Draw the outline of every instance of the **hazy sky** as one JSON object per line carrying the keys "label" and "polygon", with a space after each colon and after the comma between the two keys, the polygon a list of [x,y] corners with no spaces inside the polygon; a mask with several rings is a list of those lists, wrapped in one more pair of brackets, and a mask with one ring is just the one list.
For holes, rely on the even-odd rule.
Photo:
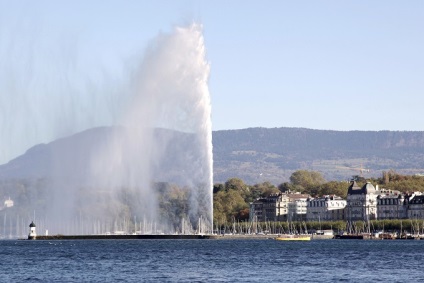
{"label": "hazy sky", "polygon": [[[112,80],[125,76],[124,68],[139,60],[147,43],[159,33],[170,31],[174,25],[184,24],[195,21],[203,24],[207,56],[211,66],[209,85],[212,99],[212,121],[214,130],[254,127],[302,127],[318,129],[351,130],[424,130],[424,119],[422,113],[424,101],[424,1],[181,1],[0,1],[0,74],[5,80],[26,86],[25,76],[16,76],[17,72],[53,72],[64,66],[82,75],[67,82],[76,89],[88,82],[95,86],[106,77]],[[0,86],[1,103],[7,103],[10,92]],[[13,68],[15,75],[7,79],[8,68]],[[81,104],[89,97],[80,96]],[[8,113],[9,117],[23,113]],[[5,113],[0,118],[5,123]],[[30,50],[31,55],[23,55]]]}

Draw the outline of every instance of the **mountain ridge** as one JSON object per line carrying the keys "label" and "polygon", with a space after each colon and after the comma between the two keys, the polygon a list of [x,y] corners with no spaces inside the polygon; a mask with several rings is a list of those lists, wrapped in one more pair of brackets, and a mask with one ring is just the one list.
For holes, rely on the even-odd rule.
{"label": "mountain ridge", "polygon": [[[377,176],[384,170],[394,169],[406,173],[412,173],[416,170],[423,171],[424,143],[424,131],[348,131],[318,130],[303,128],[262,128],[258,127],[245,129],[220,131],[214,132],[214,160],[217,170],[227,164],[227,170],[234,171],[236,175],[253,183],[268,180],[274,183],[279,179],[286,181],[294,170],[303,169],[320,171],[329,180],[348,179],[351,174],[360,175],[360,168],[373,168],[370,175]],[[225,177],[231,177],[228,173]],[[347,170],[350,166],[351,170]]]}
{"label": "mountain ridge", "polygon": [[[364,174],[364,177],[379,177],[383,171],[392,169],[400,173],[411,174],[424,172],[424,131],[362,131],[358,130],[350,131],[322,130],[286,127],[274,128],[255,127],[251,128],[232,130],[213,131],[214,174],[214,181],[221,183],[232,177],[238,177],[251,184],[267,181],[276,184],[288,181],[292,172],[301,169],[318,171],[322,173],[327,180],[347,180],[353,175]],[[42,177],[52,168],[56,168],[59,164],[51,164],[49,156],[53,155],[60,156],[61,165],[65,167],[60,174],[78,174],[78,168],[84,164],[84,160],[90,156],[94,143],[106,137],[119,128],[113,127],[101,127],[91,129],[66,137],[58,139],[47,144],[39,144],[32,147],[23,154],[5,164],[0,166],[0,178],[33,178]],[[172,138],[177,140],[176,144],[184,144],[189,147],[191,136],[185,133],[172,133],[166,130],[156,132],[158,140]],[[80,151],[73,153],[65,153],[57,145],[62,143],[69,146],[79,144]],[[71,162],[74,154],[86,156],[79,161],[77,165]],[[168,150],[185,150],[181,146]],[[186,161],[180,159],[177,163]]]}

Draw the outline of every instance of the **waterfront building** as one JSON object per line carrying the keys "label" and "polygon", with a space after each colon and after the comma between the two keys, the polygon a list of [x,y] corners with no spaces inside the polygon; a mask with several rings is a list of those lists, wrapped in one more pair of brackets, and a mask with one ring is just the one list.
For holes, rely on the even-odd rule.
{"label": "waterfront building", "polygon": [[377,203],[377,219],[402,219],[407,218],[407,211],[408,205],[407,207],[408,201],[408,196],[405,197],[400,191],[392,190],[388,190],[382,189],[378,190]]}
{"label": "waterfront building", "polygon": [[257,221],[261,222],[272,221],[335,221],[339,220],[356,221],[366,221],[380,219],[424,219],[424,195],[418,192],[411,194],[404,194],[397,190],[379,189],[377,184],[375,188],[369,181],[360,188],[354,180],[349,186],[346,200],[336,196],[325,196],[318,198],[311,198],[310,195],[297,193],[288,192],[271,195],[263,198],[259,198],[250,204],[250,221]]}
{"label": "waterfront building", "polygon": [[414,194],[410,199],[408,202],[408,209],[407,213],[409,219],[424,219],[424,195],[420,194]]}
{"label": "waterfront building", "polygon": [[261,222],[270,221],[286,221],[287,219],[288,208],[289,198],[287,194],[274,194],[264,198],[257,198],[254,202],[250,203],[250,221],[254,221],[253,220]]}
{"label": "waterfront building", "polygon": [[307,221],[330,221],[345,220],[345,209],[347,201],[338,196],[332,195],[328,195],[318,198],[314,198],[308,199],[307,206],[307,215],[306,217]]}
{"label": "waterfront building", "polygon": [[289,191],[285,193],[274,194],[267,197],[261,198],[256,199],[254,202],[250,203],[250,216],[249,214],[250,221],[257,221],[261,222],[272,221],[287,221],[291,220],[295,221],[300,220],[306,220],[306,211],[307,205],[306,200],[311,196],[304,194],[296,193],[292,193]]}
{"label": "waterfront building", "polygon": [[288,213],[288,221],[306,221],[307,211],[307,207],[308,201],[307,201],[310,197],[310,195],[306,194],[294,193],[296,194],[289,194]]}
{"label": "waterfront building", "polygon": [[347,201],[346,210],[345,216],[347,221],[356,221],[361,220],[366,221],[370,220],[377,219],[377,191],[373,185],[368,181],[363,187],[359,187],[355,181],[352,181],[348,189]]}
{"label": "waterfront building", "polygon": [[250,203],[249,208],[249,221],[262,221],[263,218],[262,215],[263,208],[264,198],[259,198],[254,201]]}

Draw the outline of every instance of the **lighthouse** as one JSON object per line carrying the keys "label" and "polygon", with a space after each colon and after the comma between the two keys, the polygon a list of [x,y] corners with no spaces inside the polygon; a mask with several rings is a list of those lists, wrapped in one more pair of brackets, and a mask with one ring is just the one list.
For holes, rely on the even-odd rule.
{"label": "lighthouse", "polygon": [[28,236],[28,239],[36,239],[36,226],[33,221],[32,221],[30,225],[29,224],[30,230],[30,232]]}

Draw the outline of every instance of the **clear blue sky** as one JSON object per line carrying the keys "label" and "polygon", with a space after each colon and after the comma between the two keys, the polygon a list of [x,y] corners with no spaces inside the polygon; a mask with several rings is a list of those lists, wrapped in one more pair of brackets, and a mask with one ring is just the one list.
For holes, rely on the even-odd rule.
{"label": "clear blue sky", "polygon": [[[25,85],[28,72],[35,82],[40,73],[54,74],[51,84],[59,84],[56,76],[64,66],[81,75],[67,80],[76,90],[88,81],[95,88],[106,74],[109,82],[124,76],[124,68],[140,59],[147,43],[161,32],[169,32],[173,26],[197,21],[203,24],[207,56],[211,64],[211,72],[209,84],[212,100],[212,121],[214,130],[254,127],[302,127],[318,129],[351,130],[424,130],[424,119],[422,113],[424,101],[424,1],[187,1],[18,1],[0,1],[0,81],[1,123],[8,123],[19,116],[16,105],[23,102],[12,97]],[[35,83],[34,92],[42,92],[43,88]],[[81,103],[89,98],[81,96]]]}

